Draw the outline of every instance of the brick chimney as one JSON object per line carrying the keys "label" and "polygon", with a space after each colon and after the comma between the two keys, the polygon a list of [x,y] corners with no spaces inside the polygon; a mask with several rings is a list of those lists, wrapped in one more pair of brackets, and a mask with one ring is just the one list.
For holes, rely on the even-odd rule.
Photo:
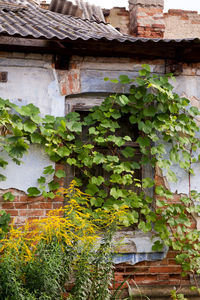
{"label": "brick chimney", "polygon": [[129,0],[130,23],[130,34],[138,37],[153,38],[163,38],[165,29],[164,17],[163,12],[164,4],[164,0]]}

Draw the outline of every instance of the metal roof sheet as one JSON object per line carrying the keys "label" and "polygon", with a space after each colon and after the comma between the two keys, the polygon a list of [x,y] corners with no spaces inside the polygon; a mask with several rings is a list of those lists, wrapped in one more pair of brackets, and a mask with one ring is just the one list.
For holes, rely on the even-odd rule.
{"label": "metal roof sheet", "polygon": [[109,24],[103,22],[93,21],[86,19],[84,20],[80,18],[61,14],[40,8],[35,0],[30,1],[26,0],[6,0],[6,2],[0,0],[0,34],[4,35],[24,37],[63,40],[81,40],[85,41],[90,40],[97,40],[125,42],[140,42],[145,43],[149,41],[158,42],[181,42],[185,41],[188,42],[196,40],[194,39],[179,39],[175,40],[163,39],[152,39],[132,37],[132,36],[122,34]]}
{"label": "metal roof sheet", "polygon": [[86,19],[90,20],[99,21],[105,22],[105,20],[102,9],[100,6],[93,5],[89,3],[82,0],[52,0],[50,4],[49,10],[55,12],[67,15],[71,15],[77,17],[81,17],[82,19]]}

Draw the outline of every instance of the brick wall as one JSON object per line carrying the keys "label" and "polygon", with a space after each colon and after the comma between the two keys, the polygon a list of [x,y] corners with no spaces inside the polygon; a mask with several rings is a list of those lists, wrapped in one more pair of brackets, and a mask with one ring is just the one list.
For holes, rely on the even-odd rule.
{"label": "brick wall", "polygon": [[129,11],[128,11],[123,7],[115,7],[110,10],[104,10],[104,14],[106,22],[112,24],[112,26],[119,29],[121,33],[125,34],[129,34]]}
{"label": "brick wall", "polygon": [[[36,218],[40,219],[45,217],[50,210],[59,208],[63,206],[63,198],[61,197],[56,197],[53,199],[47,198],[41,197],[43,196],[35,197],[28,197],[24,192],[14,189],[9,189],[5,190],[1,190],[0,193],[0,210],[2,209],[6,211],[6,212],[10,214],[12,222],[17,226],[24,224],[26,220],[31,220]],[[8,191],[12,192],[12,193],[15,197],[14,201],[10,202],[6,201],[3,200],[2,195]],[[63,167],[57,164],[56,169],[57,170],[61,168]],[[63,185],[63,181],[59,180],[61,186]]]}
{"label": "brick wall", "polygon": [[196,11],[191,11],[176,9],[170,9],[167,13],[163,13],[164,4],[164,0],[129,0],[129,11],[124,8],[113,8],[110,10],[104,10],[106,21],[116,28],[119,28],[122,33],[130,34],[134,36],[152,38],[167,38],[171,39],[176,38],[195,38],[200,37],[200,14]]}
{"label": "brick wall", "polygon": [[164,15],[164,19],[166,28],[165,29],[164,37],[167,38],[195,38],[200,37],[200,13],[199,15],[197,11],[177,10],[171,9],[166,13]]}
{"label": "brick wall", "polygon": [[152,38],[162,38],[164,34],[165,26],[164,22],[163,13],[164,1],[162,0],[129,0],[130,23],[130,34],[135,35],[133,36]]}

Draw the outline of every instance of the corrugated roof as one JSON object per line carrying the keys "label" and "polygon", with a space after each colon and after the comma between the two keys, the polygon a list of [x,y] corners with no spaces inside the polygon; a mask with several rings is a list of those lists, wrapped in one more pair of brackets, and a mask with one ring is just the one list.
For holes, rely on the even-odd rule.
{"label": "corrugated roof", "polygon": [[20,5],[28,7],[34,9],[40,4],[40,0],[0,0],[0,5],[9,5],[13,6],[16,5]]}
{"label": "corrugated roof", "polygon": [[55,38],[61,40],[68,39],[73,40],[80,39],[84,40],[93,39],[99,39],[103,38],[112,40],[123,35],[110,25],[100,22],[85,20],[71,16],[64,15],[40,8],[31,2],[27,5],[26,1],[21,0],[17,3],[0,1],[0,34],[17,35],[22,37],[45,38],[50,39]]}
{"label": "corrugated roof", "polygon": [[150,39],[133,37],[128,35],[123,35],[110,25],[103,22],[92,21],[53,12],[43,9],[38,6],[36,1],[20,0],[7,0],[4,2],[0,0],[0,34],[4,35],[34,38],[38,38],[62,40],[70,40],[74,41],[79,39],[84,41],[92,39],[93,40],[103,40],[123,42],[129,42],[133,43],[139,41],[143,43],[150,41],[157,42],[161,41],[164,42],[169,42],[173,41],[178,42],[186,41],[188,42],[196,40],[194,39],[180,39],[176,40],[162,39]]}
{"label": "corrugated roof", "polygon": [[77,17],[81,17],[81,18],[90,20],[99,21],[105,22],[105,20],[101,6],[97,6],[89,3],[82,0],[52,0],[50,4],[49,10],[55,12],[67,15],[71,15]]}

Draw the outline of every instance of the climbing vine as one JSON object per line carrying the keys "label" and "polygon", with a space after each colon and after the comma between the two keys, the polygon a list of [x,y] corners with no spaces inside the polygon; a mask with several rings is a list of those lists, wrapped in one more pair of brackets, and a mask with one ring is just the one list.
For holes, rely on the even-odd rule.
{"label": "climbing vine", "polygon": [[[197,163],[200,158],[197,154],[200,147],[198,120],[199,112],[197,108],[190,105],[190,101],[173,92],[173,86],[170,82],[174,79],[170,73],[163,76],[152,74],[148,65],[143,65],[137,78],[132,79],[125,75],[110,81],[129,87],[129,92],[125,94],[116,94],[108,96],[100,106],[95,107],[87,114],[83,115],[77,112],[71,112],[65,117],[55,117],[48,115],[42,118],[39,109],[32,104],[20,107],[6,100],[0,99],[0,124],[1,128],[0,147],[15,163],[20,164],[23,156],[32,144],[37,144],[42,146],[53,162],[68,165],[82,191],[90,195],[91,213],[100,207],[107,209],[118,209],[124,205],[129,208],[128,212],[122,216],[121,222],[126,226],[133,226],[146,232],[152,231],[160,238],[155,243],[152,249],[160,251],[164,244],[178,251],[177,260],[183,267],[183,275],[200,273],[200,248],[199,231],[191,228],[194,216],[200,211],[198,204],[199,195],[196,191],[192,191],[189,180],[189,195],[182,196],[177,204],[173,202],[173,194],[163,185],[156,185],[153,174],[153,169],[156,167],[166,172],[167,181],[177,181],[176,176],[171,167],[175,164],[186,171],[189,178],[194,175],[192,164]],[[41,194],[45,197],[54,198],[54,191],[58,189],[59,183],[53,180],[47,185],[46,180],[46,175],[55,173],[55,177],[63,179],[66,175],[64,170],[55,171],[52,165],[45,167],[43,174],[39,174],[38,187],[30,187],[27,192],[29,196],[36,196]],[[3,155],[0,159],[0,167],[5,168],[8,163]],[[9,192],[3,195],[5,200],[12,200],[13,195]],[[0,180],[6,180],[4,176],[0,174]],[[147,169],[152,171],[146,176]]]}

